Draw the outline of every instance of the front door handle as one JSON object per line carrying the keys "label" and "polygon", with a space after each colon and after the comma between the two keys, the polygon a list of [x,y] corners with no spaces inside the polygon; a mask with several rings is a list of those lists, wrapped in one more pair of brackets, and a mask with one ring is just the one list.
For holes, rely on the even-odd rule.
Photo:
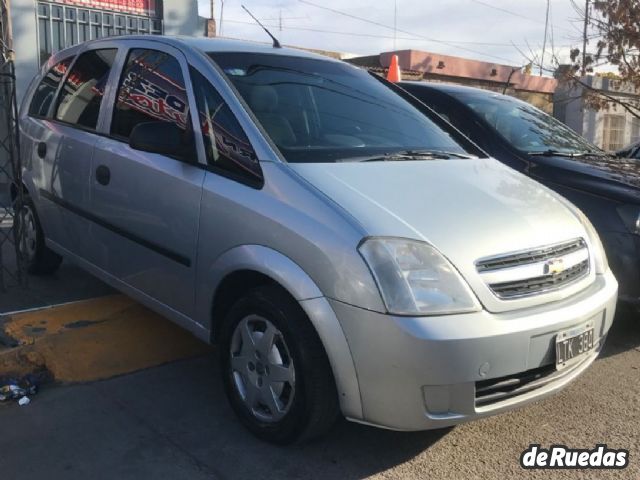
{"label": "front door handle", "polygon": [[103,165],[99,165],[96,170],[95,174],[97,182],[102,185],[108,185],[110,181],[111,173],[110,175],[110,170],[107,166]]}
{"label": "front door handle", "polygon": [[42,142],[39,142],[37,146],[37,155],[42,159],[44,159],[46,155],[47,150],[47,146],[46,143]]}

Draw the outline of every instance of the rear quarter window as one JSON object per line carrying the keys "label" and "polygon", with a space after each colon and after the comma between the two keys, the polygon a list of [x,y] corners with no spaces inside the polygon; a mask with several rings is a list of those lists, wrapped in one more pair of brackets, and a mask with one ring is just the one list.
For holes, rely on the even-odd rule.
{"label": "rear quarter window", "polygon": [[29,115],[39,117],[47,117],[54,98],[55,94],[62,79],[66,73],[74,57],[68,57],[59,62],[50,69],[42,79],[34,91],[29,108]]}

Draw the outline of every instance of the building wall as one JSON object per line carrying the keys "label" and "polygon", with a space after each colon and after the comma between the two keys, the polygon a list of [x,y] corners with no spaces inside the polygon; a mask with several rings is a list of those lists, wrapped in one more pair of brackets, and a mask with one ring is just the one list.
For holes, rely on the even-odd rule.
{"label": "building wall", "polygon": [[[573,129],[593,144],[605,150],[609,150],[611,146],[607,140],[605,129],[607,124],[606,117],[610,115],[617,115],[623,117],[624,125],[622,129],[620,140],[616,148],[621,148],[633,142],[640,140],[640,121],[622,107],[615,104],[600,110],[594,110],[587,105],[584,98],[584,87],[570,85],[565,82],[559,86],[554,96],[554,115]],[[584,77],[583,81],[597,88],[605,90],[607,94],[627,101],[634,96],[630,92],[608,80],[597,77]]]}

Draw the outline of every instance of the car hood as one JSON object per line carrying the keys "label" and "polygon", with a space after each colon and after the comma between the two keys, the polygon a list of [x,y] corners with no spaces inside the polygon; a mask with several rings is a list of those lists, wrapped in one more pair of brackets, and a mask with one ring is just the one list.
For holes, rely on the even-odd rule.
{"label": "car hood", "polygon": [[[291,168],[354,217],[370,236],[387,236],[408,238],[426,241],[438,249],[448,258],[467,280],[485,306],[491,311],[503,311],[514,307],[519,301],[500,302],[486,287],[476,271],[475,263],[478,259],[547,245],[581,237],[588,241],[583,227],[555,193],[495,160],[487,159],[312,164],[290,164]],[[519,307],[541,303],[544,299],[525,299]]]}
{"label": "car hood", "polygon": [[587,156],[574,158],[560,157],[534,157],[531,172],[534,176],[538,175],[546,180],[559,184],[622,201],[629,202],[638,202],[640,198],[640,162],[636,159],[628,159],[609,156],[604,157],[598,156]]}

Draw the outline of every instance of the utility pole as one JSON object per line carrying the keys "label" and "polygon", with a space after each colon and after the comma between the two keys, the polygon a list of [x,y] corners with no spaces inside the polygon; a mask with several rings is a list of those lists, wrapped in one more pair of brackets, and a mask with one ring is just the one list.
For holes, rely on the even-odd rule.
{"label": "utility pole", "polygon": [[546,51],[547,38],[548,34],[548,29],[550,9],[550,0],[547,0],[546,14],[544,34],[543,47],[541,55],[540,67],[539,72],[539,76],[542,76],[544,63],[544,59]]}
{"label": "utility pole", "polygon": [[393,47],[394,51],[396,50],[396,46],[397,28],[397,0],[394,0],[394,32]]}
{"label": "utility pole", "polygon": [[222,36],[223,32],[223,24],[224,4],[224,0],[220,0],[221,7],[220,8],[220,14],[219,31],[219,35]]}
{"label": "utility pole", "polygon": [[217,33],[216,30],[216,24],[214,14],[214,6],[215,0],[210,0],[210,17],[206,20],[205,25],[205,37],[215,37]]}
{"label": "utility pole", "polygon": [[589,19],[589,0],[585,0],[584,26],[583,31],[583,41],[582,56],[581,75],[583,78],[586,74],[586,60],[587,56],[586,52],[587,44],[587,38]]}

